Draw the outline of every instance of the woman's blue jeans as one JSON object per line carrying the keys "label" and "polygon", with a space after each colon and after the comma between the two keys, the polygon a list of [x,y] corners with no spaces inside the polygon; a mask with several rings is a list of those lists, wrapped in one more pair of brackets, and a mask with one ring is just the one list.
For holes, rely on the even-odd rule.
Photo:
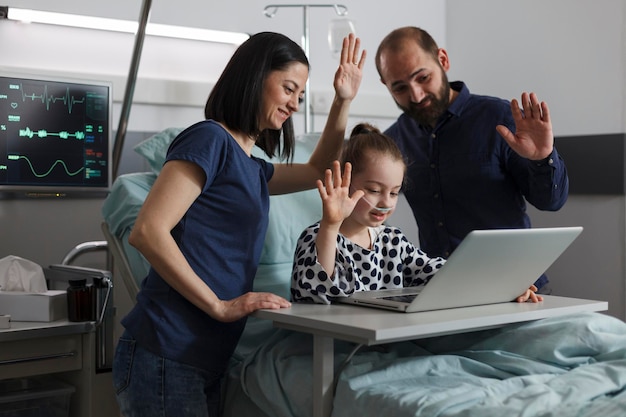
{"label": "woman's blue jeans", "polygon": [[213,374],[201,369],[164,358],[138,346],[135,340],[126,331],[119,340],[114,357],[112,375],[118,403],[124,417],[218,417],[220,404],[220,387],[221,375]]}

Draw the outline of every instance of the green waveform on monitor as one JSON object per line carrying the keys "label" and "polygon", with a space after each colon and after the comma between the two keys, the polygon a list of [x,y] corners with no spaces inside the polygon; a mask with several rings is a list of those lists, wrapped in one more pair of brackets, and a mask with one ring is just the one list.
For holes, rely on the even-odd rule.
{"label": "green waveform on monitor", "polygon": [[63,169],[64,169],[68,176],[72,177],[77,175],[84,171],[86,167],[82,167],[75,171],[71,172],[68,168],[65,162],[61,160],[56,160],[52,165],[46,172],[42,173],[37,173],[31,162],[28,157],[19,155],[8,155],[8,160],[18,160],[22,159],[26,161],[30,168],[33,174],[38,178],[42,178],[48,176],[52,171],[58,164],[62,165]]}
{"label": "green waveform on monitor", "polygon": [[75,104],[81,104],[85,102],[85,98],[78,99],[71,95],[69,87],[66,88],[66,92],[64,95],[55,97],[54,95],[48,95],[48,87],[49,86],[45,85],[43,94],[39,95],[35,94],[27,94],[23,92],[23,85],[20,85],[20,89],[22,92],[22,101],[26,102],[26,99],[30,99],[32,101],[40,101],[46,105],[46,110],[49,111],[50,109],[50,103],[54,104],[59,101],[62,101],[64,105],[68,107],[68,113],[72,114],[72,109]]}
{"label": "green waveform on monitor", "polygon": [[73,133],[70,133],[66,131],[56,132],[49,132],[44,129],[41,129],[37,131],[34,131],[27,127],[24,129],[19,129],[19,137],[25,137],[32,138],[36,136],[40,138],[45,138],[49,136],[58,137],[64,139],[74,138],[78,140],[83,140],[85,137],[85,132],[77,131]]}

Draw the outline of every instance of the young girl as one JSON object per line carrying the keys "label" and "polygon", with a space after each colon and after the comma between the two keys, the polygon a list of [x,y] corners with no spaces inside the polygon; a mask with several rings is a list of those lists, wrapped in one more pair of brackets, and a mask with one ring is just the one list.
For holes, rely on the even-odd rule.
{"label": "young girl", "polygon": [[[325,183],[318,181],[318,188],[323,204],[323,213],[321,221],[309,227],[301,234],[296,247],[290,292],[294,301],[309,301],[328,304],[336,297],[344,297],[357,291],[400,288],[404,286],[425,285],[445,262],[443,258],[430,258],[407,239],[399,228],[383,225],[395,208],[407,166],[399,149],[391,139],[370,125],[360,124],[355,127],[344,150],[342,161],[345,165],[342,176],[340,163],[335,161],[332,171],[326,170]],[[535,294],[536,288],[532,287],[517,299],[521,303],[529,299],[535,302],[543,300]]]}

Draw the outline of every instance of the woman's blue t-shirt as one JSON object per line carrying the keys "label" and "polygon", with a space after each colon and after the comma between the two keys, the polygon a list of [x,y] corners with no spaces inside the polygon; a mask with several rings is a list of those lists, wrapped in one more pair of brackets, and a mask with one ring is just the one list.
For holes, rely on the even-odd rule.
{"label": "woman's blue t-shirt", "polygon": [[[192,268],[220,299],[226,300],[234,298],[252,290],[252,282],[256,272],[268,224],[269,196],[267,183],[273,174],[273,165],[263,160],[248,156],[230,134],[215,122],[208,120],[196,124],[183,131],[171,144],[165,161],[184,160],[195,163],[203,169],[206,175],[206,182],[200,195],[172,231],[172,235]],[[123,320],[123,324],[141,346],[167,358],[212,371],[223,372],[245,326],[245,320],[229,323],[218,322],[196,307],[174,290],[151,268],[141,287],[136,306]]]}

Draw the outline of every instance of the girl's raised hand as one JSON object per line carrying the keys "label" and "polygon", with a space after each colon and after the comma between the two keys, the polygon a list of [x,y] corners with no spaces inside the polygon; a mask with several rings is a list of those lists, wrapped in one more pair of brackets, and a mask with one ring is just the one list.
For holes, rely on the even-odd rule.
{"label": "girl's raised hand", "polygon": [[349,162],[345,164],[343,174],[341,172],[340,162],[334,160],[332,169],[326,169],[324,182],[318,180],[317,185],[323,205],[323,220],[328,224],[339,224],[351,214],[358,201],[364,194],[362,190],[357,190],[350,197],[351,169],[351,165]]}
{"label": "girl's raised hand", "polygon": [[535,285],[531,285],[531,287],[527,290],[526,290],[524,294],[520,295],[516,300],[516,301],[521,303],[526,302],[530,300],[531,302],[535,303],[543,301],[543,297],[535,292],[539,291]]}

